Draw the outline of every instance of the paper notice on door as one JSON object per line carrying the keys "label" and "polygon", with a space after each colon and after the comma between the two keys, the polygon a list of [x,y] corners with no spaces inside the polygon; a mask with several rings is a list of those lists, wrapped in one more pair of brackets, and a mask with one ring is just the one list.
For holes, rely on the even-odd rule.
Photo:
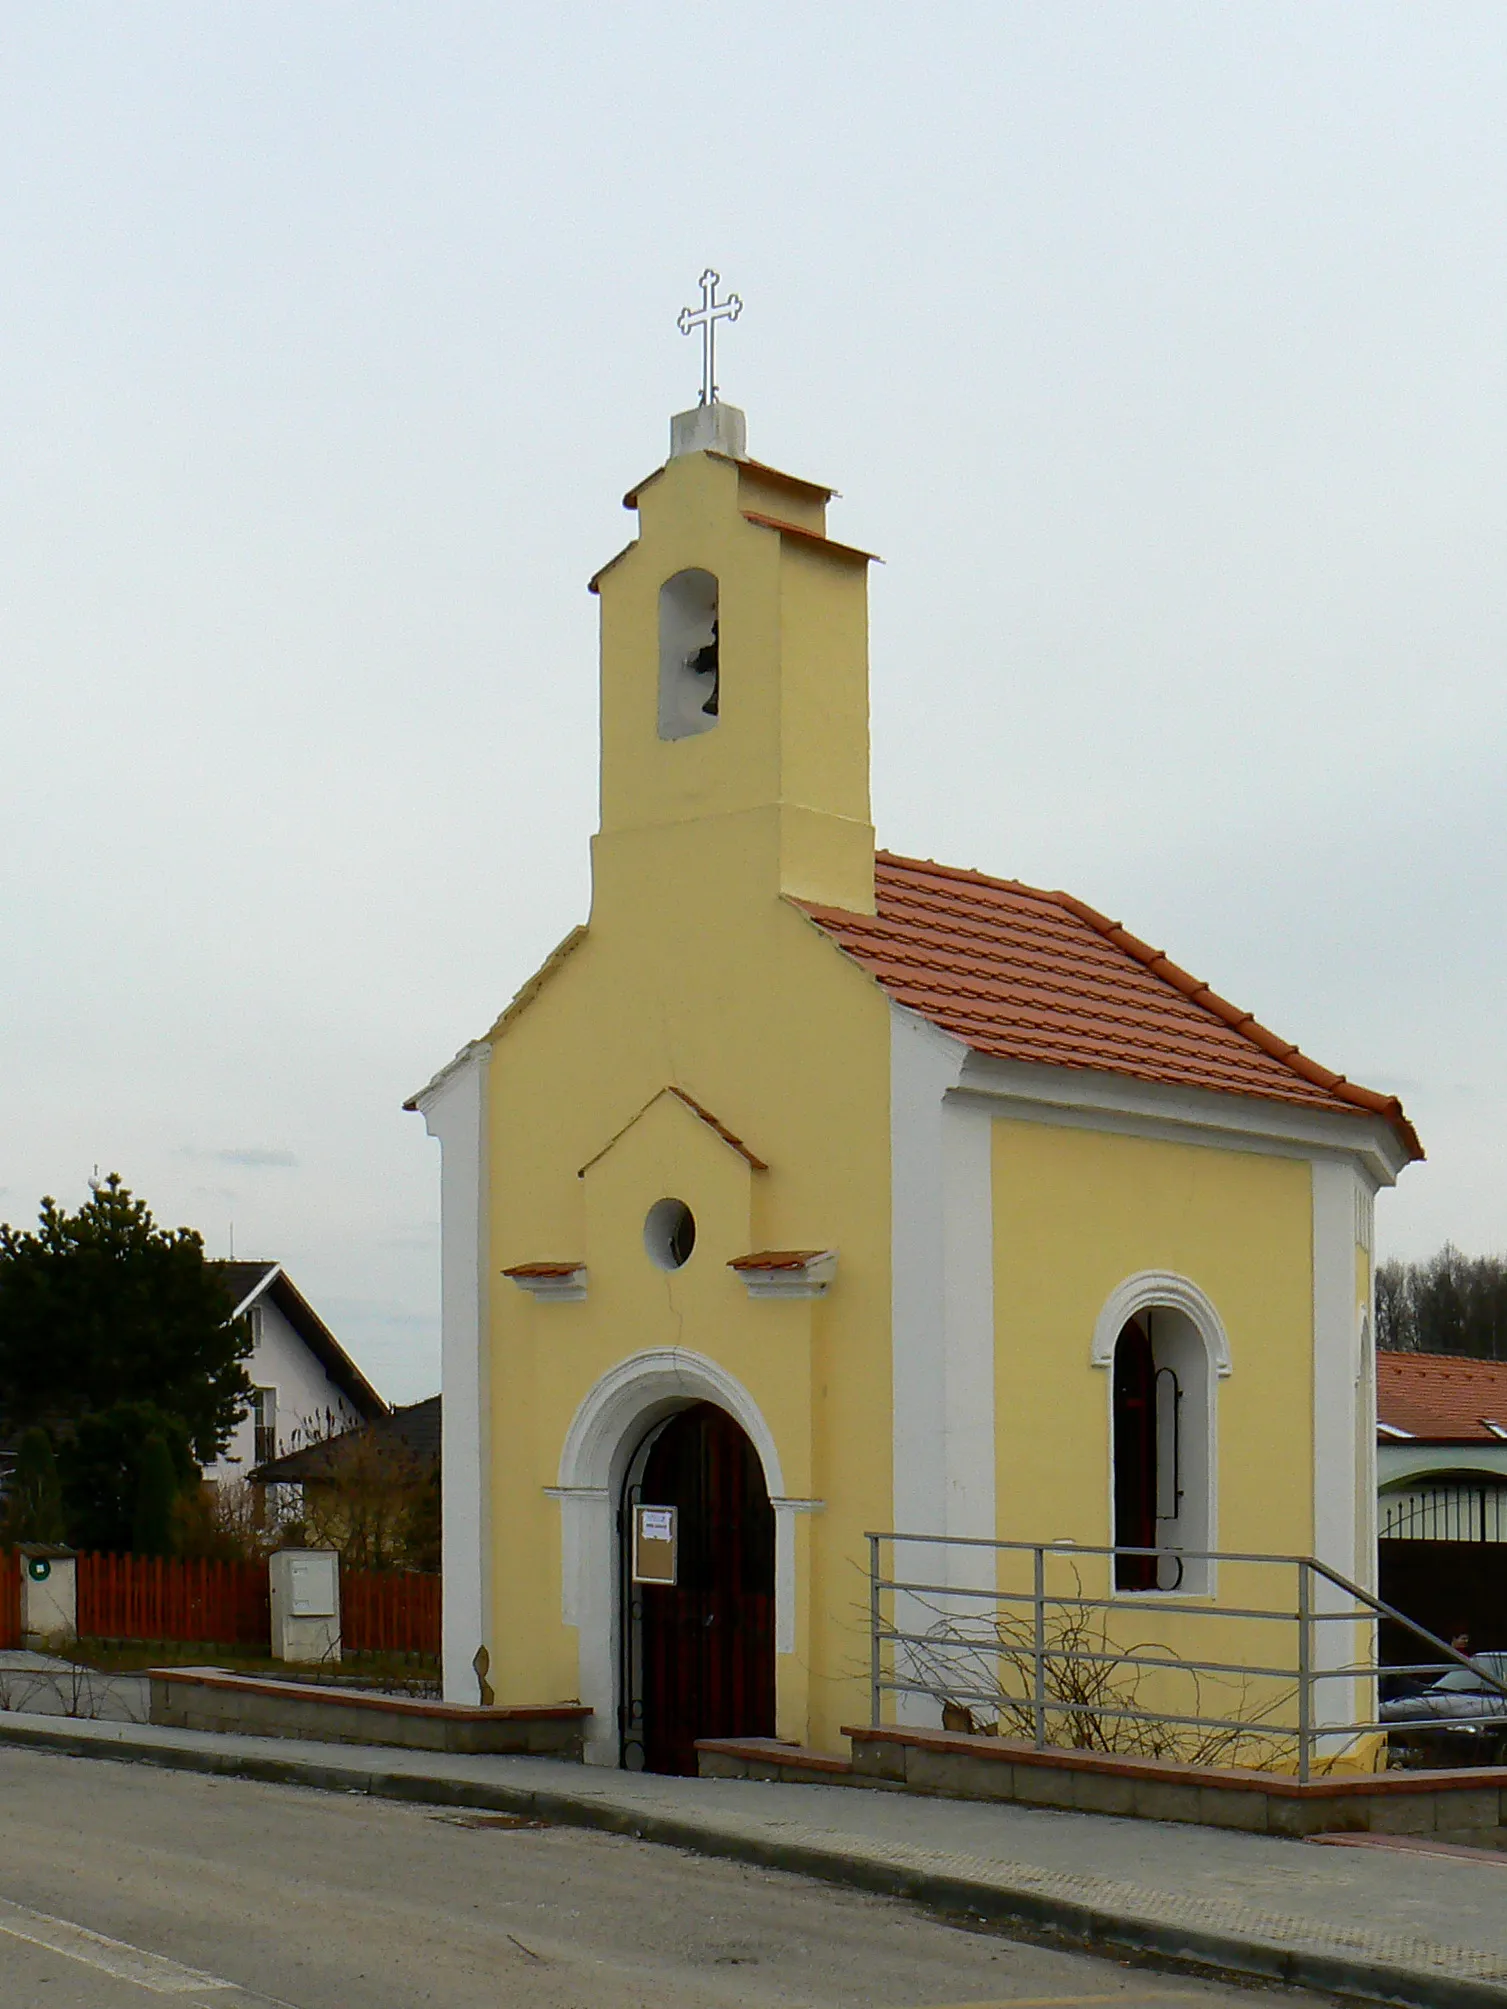
{"label": "paper notice on door", "polygon": [[677,1581],[677,1508],[636,1505],[633,1511],[632,1540],[632,1580],[636,1583],[674,1586]]}

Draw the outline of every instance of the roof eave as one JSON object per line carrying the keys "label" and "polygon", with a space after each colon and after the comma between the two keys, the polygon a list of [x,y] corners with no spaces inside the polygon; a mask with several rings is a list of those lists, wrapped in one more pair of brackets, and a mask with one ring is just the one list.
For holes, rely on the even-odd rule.
{"label": "roof eave", "polygon": [[272,1291],[273,1301],[340,1392],[352,1403],[364,1421],[374,1421],[390,1413],[390,1405],[381,1397],[322,1319],[284,1272],[280,1269]]}
{"label": "roof eave", "polygon": [[230,1314],[228,1323],[233,1322],[246,1314],[263,1295],[281,1274],[281,1265],[277,1263],[267,1264],[264,1274],[251,1291],[238,1303]]}
{"label": "roof eave", "polygon": [[432,1102],[457,1075],[472,1065],[478,1058],[491,1053],[489,1042],[485,1040],[474,1040],[469,1042],[421,1088],[403,1102],[402,1109],[407,1113],[424,1113]]}
{"label": "roof eave", "polygon": [[[1046,1062],[1006,1059],[973,1046],[941,1027],[932,1028],[966,1048],[967,1058],[955,1093],[1063,1111],[1066,1120],[1108,1115],[1166,1131],[1192,1133],[1308,1156],[1342,1154],[1357,1162],[1378,1186],[1391,1185],[1408,1162],[1390,1125],[1357,1111],[1207,1087],[1169,1083],[1110,1069],[1068,1067]],[[911,1009],[891,999],[894,1011]],[[933,1022],[911,1012],[928,1026]]]}

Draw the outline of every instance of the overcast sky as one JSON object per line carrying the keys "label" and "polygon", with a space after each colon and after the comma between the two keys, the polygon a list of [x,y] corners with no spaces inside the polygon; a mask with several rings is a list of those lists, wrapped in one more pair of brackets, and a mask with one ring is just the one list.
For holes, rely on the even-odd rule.
{"label": "overcast sky", "polygon": [[586,908],[596,780],[594,607],[584,581],[631,533],[619,496],[665,456],[668,414],[695,401],[698,354],[674,323],[708,261],[746,301],[719,374],[759,457],[841,488],[834,534],[885,554],[872,590],[875,821],[890,847],[1074,891],[1133,928],[1329,1065],[1403,1095],[1431,1154],[1377,1210],[1384,1252],[1507,1246],[1507,946],[1502,789],[1507,728],[1507,9],[1495,4],[1220,0],[954,4],[238,4],[0,0],[0,1217],[29,1222],[44,1190],[76,1205],[96,1163],[224,1252],[280,1259],[390,1397],[415,1400],[437,1386],[437,1148],[400,1103],[490,1018]]}

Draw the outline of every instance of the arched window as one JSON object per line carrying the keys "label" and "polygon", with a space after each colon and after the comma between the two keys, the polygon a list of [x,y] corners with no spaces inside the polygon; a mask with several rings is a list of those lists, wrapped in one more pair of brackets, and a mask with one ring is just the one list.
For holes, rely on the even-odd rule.
{"label": "arched window", "polygon": [[1116,1590],[1204,1593],[1212,1590],[1212,1567],[1203,1553],[1214,1547],[1214,1394],[1216,1366],[1204,1334],[1189,1312],[1170,1304],[1146,1304],[1124,1323],[1114,1346],[1112,1364],[1112,1472],[1113,1542],[1116,1548],[1158,1550],[1160,1555],[1116,1554],[1113,1578]]}
{"label": "arched window", "polygon": [[661,586],[659,597],[659,631],[660,659],[657,733],[662,740],[677,740],[711,730],[719,721],[721,696],[718,582],[713,574],[697,568],[675,574]]}
{"label": "arched window", "polygon": [[[1116,1344],[1113,1368],[1113,1461],[1114,1543],[1117,1548],[1152,1548],[1157,1547],[1158,1443],[1156,1403],[1156,1369],[1152,1348],[1139,1318],[1127,1323]],[[1115,1558],[1115,1584],[1118,1589],[1153,1589],[1157,1587],[1157,1557],[1119,1554]]]}

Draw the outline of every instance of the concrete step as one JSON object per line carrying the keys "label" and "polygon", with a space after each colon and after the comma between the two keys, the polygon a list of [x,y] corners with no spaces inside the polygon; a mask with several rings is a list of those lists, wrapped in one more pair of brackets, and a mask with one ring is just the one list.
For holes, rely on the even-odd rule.
{"label": "concrete step", "polygon": [[711,1778],[742,1778],[789,1783],[868,1784],[867,1780],[854,1780],[852,1762],[781,1739],[755,1737],[699,1740],[696,1745],[699,1776]]}

